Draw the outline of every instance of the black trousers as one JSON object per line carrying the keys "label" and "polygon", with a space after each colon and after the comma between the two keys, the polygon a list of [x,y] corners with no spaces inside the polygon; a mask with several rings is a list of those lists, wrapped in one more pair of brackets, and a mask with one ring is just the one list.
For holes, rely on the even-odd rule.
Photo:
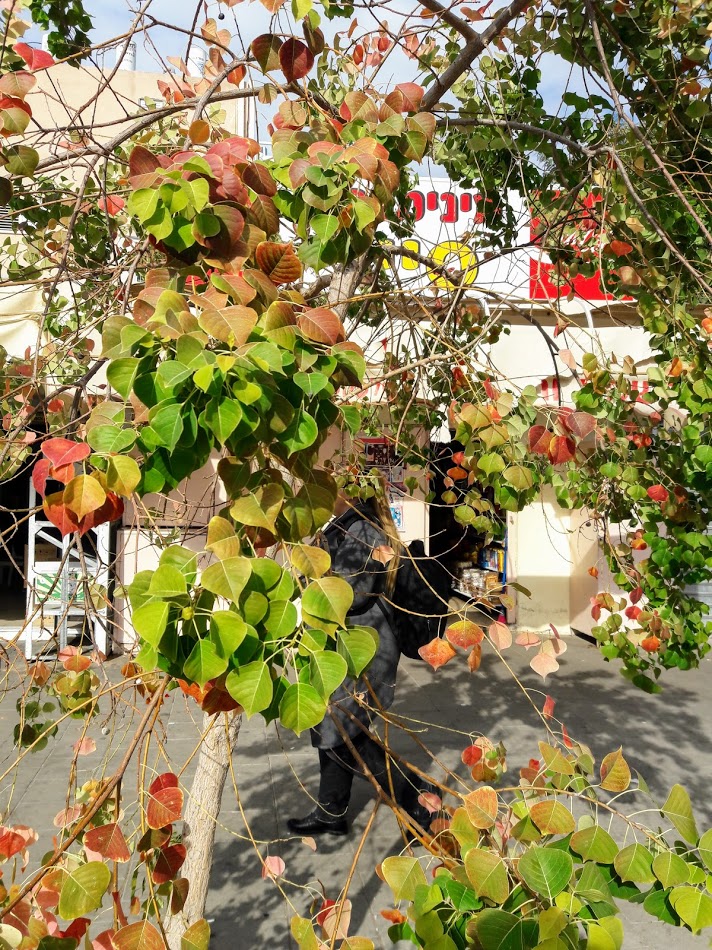
{"label": "black trousers", "polygon": [[[337,819],[344,816],[348,807],[354,775],[366,777],[360,763],[345,743],[332,748],[319,750],[320,769],[319,808],[327,818]],[[352,740],[352,744],[373,776],[388,796],[393,795],[395,801],[409,813],[416,805],[420,787],[424,785],[423,781],[413,772],[390,759],[390,765],[384,749],[367,733],[362,733]]]}

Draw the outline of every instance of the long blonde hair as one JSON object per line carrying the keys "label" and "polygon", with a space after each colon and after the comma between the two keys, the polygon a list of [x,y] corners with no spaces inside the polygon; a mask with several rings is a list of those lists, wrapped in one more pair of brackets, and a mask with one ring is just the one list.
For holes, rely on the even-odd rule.
{"label": "long blonde hair", "polygon": [[371,499],[379,524],[389,541],[394,554],[387,564],[386,594],[391,597],[395,588],[397,573],[403,548],[392,514],[388,497],[388,486],[384,476],[380,474],[376,477],[377,483],[375,494]]}

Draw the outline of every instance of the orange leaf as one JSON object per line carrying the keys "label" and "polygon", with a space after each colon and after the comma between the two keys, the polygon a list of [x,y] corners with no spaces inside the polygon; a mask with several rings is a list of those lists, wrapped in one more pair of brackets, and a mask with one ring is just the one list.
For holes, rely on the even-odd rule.
{"label": "orange leaf", "polygon": [[669,497],[669,493],[660,483],[647,488],[647,494],[650,499],[657,502],[662,503],[667,501]]}
{"label": "orange leaf", "polygon": [[208,141],[210,137],[210,126],[208,122],[199,118],[197,121],[192,122],[188,130],[188,135],[191,141],[195,144],[202,144]]}
{"label": "orange leaf", "polygon": [[108,860],[122,863],[130,861],[131,855],[123,832],[117,823],[108,823],[87,831],[84,836],[84,842],[89,848]]}
{"label": "orange leaf", "polygon": [[481,830],[486,830],[494,825],[497,817],[499,805],[496,791],[490,786],[484,786],[465,796],[463,800],[467,814],[474,827]]}
{"label": "orange leaf", "polygon": [[573,459],[575,455],[576,446],[572,439],[564,436],[554,436],[550,441],[548,448],[548,455],[551,462],[555,465],[562,464]]}
{"label": "orange leaf", "polygon": [[86,737],[74,743],[73,748],[76,754],[82,756],[91,754],[96,751],[96,741],[92,738]]}
{"label": "orange leaf", "polygon": [[159,931],[153,924],[146,920],[142,920],[121,928],[113,937],[113,944],[116,950],[165,950],[165,943]]}
{"label": "orange leaf", "polygon": [[380,914],[383,918],[396,925],[406,922],[407,917],[400,912],[399,910],[394,908],[395,909],[389,909],[381,910]]}
{"label": "orange leaf", "polygon": [[264,862],[262,870],[262,879],[281,877],[284,874],[286,867],[284,860],[278,856],[268,856]]}
{"label": "orange leaf", "polygon": [[543,678],[559,669],[559,665],[554,656],[548,653],[538,653],[530,662],[530,667]]}
{"label": "orange leaf", "polygon": [[476,644],[472,650],[468,657],[468,668],[471,672],[475,672],[480,668],[482,653],[482,649],[480,644]]}
{"label": "orange leaf", "polygon": [[607,247],[617,256],[625,256],[633,250],[633,246],[626,242],[618,240],[613,240]]}
{"label": "orange leaf", "polygon": [[449,662],[452,658],[456,656],[456,652],[448,642],[443,639],[437,637],[419,649],[418,652],[422,659],[430,665],[435,670]]}
{"label": "orange leaf", "polygon": [[146,813],[149,828],[158,829],[179,820],[183,805],[183,793],[178,787],[178,777],[172,773],[165,773],[154,780],[149,789],[149,798]]}
{"label": "orange leaf", "polygon": [[489,638],[493,644],[498,650],[502,650],[506,649],[512,645],[512,636],[511,632],[506,624],[499,621],[496,621],[489,626],[488,631]]}
{"label": "orange leaf", "polygon": [[657,652],[659,649],[662,641],[657,636],[653,635],[648,637],[647,637],[641,642],[641,646],[646,652],[651,653]]}
{"label": "orange leaf", "polygon": [[475,645],[481,643],[484,638],[484,632],[480,626],[469,620],[460,620],[448,626],[445,631],[445,635],[448,641],[453,645],[465,650],[469,649]]}
{"label": "orange leaf", "polygon": [[255,260],[260,270],[269,277],[272,282],[277,285],[290,283],[298,280],[302,273],[302,266],[291,243],[261,242],[257,247],[255,253]]}
{"label": "orange leaf", "polygon": [[337,314],[332,309],[320,307],[307,310],[298,318],[298,324],[303,333],[311,340],[328,345],[333,345],[345,340],[345,330]]}

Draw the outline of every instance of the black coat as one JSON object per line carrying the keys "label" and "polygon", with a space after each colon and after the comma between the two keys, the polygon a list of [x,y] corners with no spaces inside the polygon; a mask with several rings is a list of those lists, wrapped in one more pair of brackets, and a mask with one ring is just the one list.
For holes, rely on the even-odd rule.
{"label": "black coat", "polygon": [[[379,647],[365,674],[372,689],[383,708],[389,708],[393,703],[397,670],[400,654],[395,634],[389,621],[390,609],[386,604],[385,614],[376,596],[385,590],[386,567],[372,557],[373,550],[381,546],[390,544],[388,537],[374,522],[375,518],[370,507],[365,506],[355,508],[360,515],[356,520],[351,510],[334,520],[323,533],[332,558],[332,572],[347,581],[354,591],[354,601],[347,617],[347,624],[368,626],[376,629],[379,635]],[[357,681],[347,678],[332,696],[325,719],[320,725],[311,730],[312,744],[318,748],[327,749],[343,744],[344,740],[332,717],[336,717],[346,733],[351,737],[359,736],[363,731],[350,715],[368,727],[370,714],[354,697],[362,693],[364,701],[373,707],[375,703],[363,677]]]}

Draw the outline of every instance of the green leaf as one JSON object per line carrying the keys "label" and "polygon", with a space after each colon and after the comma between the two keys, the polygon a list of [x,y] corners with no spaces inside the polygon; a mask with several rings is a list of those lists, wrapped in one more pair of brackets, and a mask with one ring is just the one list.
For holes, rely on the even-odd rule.
{"label": "green leaf", "polygon": [[87,441],[94,451],[99,454],[121,453],[132,447],[136,440],[136,432],[131,429],[124,429],[114,425],[98,425],[90,429],[87,434]]}
{"label": "green leaf", "polygon": [[107,379],[111,387],[125,399],[129,397],[137,374],[139,363],[138,359],[131,357],[126,357],[111,361],[107,369]]}
{"label": "green leaf", "polygon": [[488,475],[495,474],[503,471],[505,467],[505,463],[501,456],[494,453],[488,453],[478,459],[477,464],[481,471]]}
{"label": "green leaf", "polygon": [[159,566],[154,573],[148,588],[149,595],[167,599],[183,598],[187,593],[187,585],[186,578],[181,571],[171,565],[165,564]]}
{"label": "green leaf", "polygon": [[284,489],[278,483],[270,483],[245,496],[240,497],[234,501],[230,509],[230,513],[235,522],[239,524],[264,528],[270,531],[275,532],[275,521],[282,507],[284,499]]}
{"label": "green leaf", "polygon": [[504,903],[510,892],[510,886],[506,867],[501,857],[493,852],[471,847],[465,856],[465,867],[468,878],[477,896],[481,898],[487,898],[498,904]]}
{"label": "green leaf", "polygon": [[324,699],[328,701],[337,688],[342,684],[348,673],[348,666],[346,661],[339,653],[324,650],[313,653],[310,659],[309,672],[309,680],[311,684]]}
{"label": "green leaf", "polygon": [[197,641],[183,666],[183,672],[186,678],[202,687],[205,683],[218,677],[227,669],[228,661],[226,657],[219,654],[214,642],[205,639]]}
{"label": "green leaf", "polygon": [[551,901],[558,894],[566,888],[573,875],[573,860],[569,854],[558,849],[532,848],[522,855],[518,864],[518,871],[524,882],[531,890]]}
{"label": "green leaf", "polygon": [[337,652],[346,660],[349,676],[357,680],[376,654],[378,642],[376,631],[363,627],[354,627],[344,632],[340,632],[337,638]]}
{"label": "green leaf", "polygon": [[533,487],[534,481],[534,476],[532,470],[521,465],[510,465],[503,471],[503,478],[518,491],[524,491]]}
{"label": "green leaf", "polygon": [[73,920],[97,909],[101,906],[103,896],[111,883],[111,871],[107,865],[99,861],[92,861],[79,867],[65,878],[61,890],[58,908],[59,915],[65,920]]}
{"label": "green leaf", "polygon": [[218,656],[228,659],[232,656],[247,635],[248,627],[244,620],[234,612],[217,610],[212,613],[210,619],[210,639],[214,644]]}
{"label": "green leaf", "polygon": [[327,551],[319,547],[302,544],[297,544],[290,550],[290,558],[293,566],[298,572],[308,578],[320,578],[329,571],[331,564],[331,557]]}
{"label": "green leaf", "polygon": [[656,855],[652,863],[652,869],[655,876],[665,888],[673,887],[687,883],[690,875],[690,868],[686,861],[681,857],[673,852],[666,852],[661,854]]}
{"label": "green leaf", "polygon": [[650,851],[641,844],[635,842],[619,851],[614,860],[614,868],[623,881],[631,881],[637,883],[651,883],[656,879],[652,867],[653,857]]}
{"label": "green leaf", "polygon": [[178,404],[164,405],[156,411],[152,410],[149,416],[151,426],[162,444],[170,450],[174,449],[183,431],[182,406]]}
{"label": "green leaf", "polygon": [[272,699],[273,685],[268,664],[260,659],[229,673],[226,679],[226,688],[235,701],[242,706],[248,718],[268,707]]}
{"label": "green leaf", "polygon": [[134,628],[141,638],[157,649],[167,625],[170,608],[168,603],[161,601],[156,601],[139,607],[133,611],[131,620]]}
{"label": "green leaf", "polygon": [[280,437],[280,442],[288,451],[290,456],[309,447],[315,442],[318,436],[318,429],[316,421],[310,414],[300,409],[296,414],[293,420]]}
{"label": "green leaf", "polygon": [[185,576],[187,584],[192,585],[195,583],[197,576],[197,553],[181,545],[171,545],[162,551],[159,561],[159,566],[167,565],[176,568]]}
{"label": "green leaf", "polygon": [[153,216],[158,208],[159,196],[158,190],[154,188],[142,188],[133,192],[129,197],[127,207],[130,214],[138,218],[140,222],[145,222]]}
{"label": "green leaf", "polygon": [[221,397],[217,397],[208,404],[205,410],[205,422],[207,426],[213,433],[220,444],[224,444],[227,439],[231,436],[243,418],[243,413],[239,402]]}
{"label": "green leaf", "polygon": [[538,927],[535,920],[528,920],[502,910],[487,908],[475,916],[475,933],[482,950],[532,950],[538,942]]}
{"label": "green leaf", "polygon": [[575,823],[572,813],[559,801],[545,801],[534,804],[530,810],[531,819],[544,834],[556,834],[565,835],[573,831],[575,827]]}
{"label": "green leaf", "polygon": [[250,559],[243,557],[228,557],[211,565],[203,571],[200,582],[202,587],[221,597],[236,603],[245,587],[251,575]]}
{"label": "green leaf", "polygon": [[685,886],[673,889],[669,898],[674,910],[687,925],[691,928],[694,933],[712,925],[712,898],[707,894],[692,887]]}
{"label": "green leaf", "polygon": [[643,903],[643,907],[646,912],[664,922],[675,926],[679,926],[679,918],[669,900],[670,890],[659,890],[654,888],[648,891]]}
{"label": "green leaf", "polygon": [[294,375],[293,380],[297,386],[309,395],[314,395],[319,393],[329,385],[329,380],[327,376],[319,372],[299,372]]}
{"label": "green leaf", "polygon": [[693,814],[690,798],[686,790],[677,783],[672,788],[666,801],[662,807],[661,812],[674,826],[685,841],[693,844],[697,842],[699,835]]}
{"label": "green leaf", "polygon": [[403,856],[392,856],[386,858],[382,863],[381,868],[382,874],[393,893],[395,902],[403,900],[412,902],[415,898],[417,886],[427,886],[427,881],[422,867],[416,858]]}
{"label": "green leaf", "polygon": [[279,712],[280,720],[283,726],[293,731],[298,735],[303,731],[318,725],[323,719],[326,713],[326,702],[313,686],[300,682],[289,685],[280,703]]}
{"label": "green leaf", "polygon": [[312,218],[310,223],[319,240],[323,243],[330,241],[340,228],[339,218],[335,215],[317,215]]}
{"label": "green leaf", "polygon": [[108,489],[124,497],[129,497],[137,488],[141,480],[141,473],[138,465],[134,458],[127,456],[114,456],[109,459],[106,474],[106,484]]}
{"label": "green leaf", "polygon": [[607,831],[596,824],[595,826],[573,833],[570,843],[570,847],[585,860],[589,860],[604,864],[612,864],[619,850],[617,843]]}
{"label": "green leaf", "polygon": [[354,594],[350,585],[340,577],[325,577],[311,582],[304,591],[302,598],[302,614],[305,621],[311,625],[328,633],[334,633],[338,627],[345,627],[347,614],[353,602]]}
{"label": "green leaf", "polygon": [[702,836],[699,841],[699,851],[701,859],[707,869],[712,871],[712,829],[708,829]]}
{"label": "green leaf", "polygon": [[298,621],[298,614],[295,605],[287,600],[270,600],[266,613],[262,620],[262,625],[267,634],[270,641],[276,641],[284,639],[294,632]]}
{"label": "green leaf", "polygon": [[200,919],[192,924],[181,936],[181,950],[208,950],[210,939],[210,927],[208,923],[205,919]]}

